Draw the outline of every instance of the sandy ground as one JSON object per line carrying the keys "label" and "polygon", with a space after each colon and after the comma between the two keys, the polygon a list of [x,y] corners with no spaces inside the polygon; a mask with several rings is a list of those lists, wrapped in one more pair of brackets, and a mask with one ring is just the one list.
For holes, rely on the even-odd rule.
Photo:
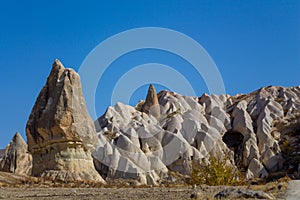
{"label": "sandy ground", "polygon": [[300,180],[294,180],[289,182],[288,187],[286,193],[287,196],[286,197],[287,200],[300,200]]}
{"label": "sandy ground", "polygon": [[173,199],[171,200],[180,199],[190,199],[191,189],[189,188],[26,188],[28,189],[22,188],[21,189],[15,188],[0,188],[0,199],[100,199],[104,200],[109,199],[164,199]]}
{"label": "sandy ground", "polygon": [[[156,199],[169,200],[190,199],[191,194],[197,192],[198,195],[198,199],[204,199],[212,200],[217,193],[229,187],[227,186],[218,186],[212,187],[203,185],[196,188],[196,190],[190,186],[164,187],[166,186],[156,187],[132,187],[124,186],[116,187],[115,184],[103,186],[100,185],[96,186],[85,184],[76,185],[68,184],[58,184],[50,182],[41,182],[36,178],[2,172],[0,172],[0,199],[40,199],[79,199],[100,199],[104,200],[113,199],[136,199],[140,200],[149,199],[158,200]],[[300,199],[299,194],[300,182],[291,182],[289,185],[289,189],[287,190],[288,184],[286,179],[282,181],[272,182],[265,184],[257,184],[245,186],[241,186],[239,188],[255,190],[260,190],[272,195],[277,199],[286,199],[286,190],[288,193],[288,199]],[[81,188],[75,188],[79,186]],[[292,195],[297,194],[298,196]]]}
{"label": "sandy ground", "polygon": [[[113,199],[136,199],[140,200],[147,199],[151,199],[155,200],[158,199],[169,200],[190,199],[191,194],[193,193],[193,189],[190,187],[172,187],[168,188],[164,187],[142,188],[8,188],[0,188],[0,199],[100,199],[104,200]],[[214,199],[214,195],[226,187],[207,187],[206,188],[198,189],[198,199]],[[273,192],[271,188],[268,192],[276,197],[276,199],[285,199],[285,190],[279,191],[274,191]],[[259,189],[257,185],[256,188],[249,188],[252,189]],[[263,189],[268,190],[268,188]]]}
{"label": "sandy ground", "polygon": [[102,200],[111,199],[170,199],[174,200],[179,199],[189,199],[192,191],[190,188],[95,188],[91,189],[85,188],[78,188],[74,189],[68,188],[32,188],[28,189],[6,188],[2,188],[0,191],[0,198],[5,199],[104,199]]}

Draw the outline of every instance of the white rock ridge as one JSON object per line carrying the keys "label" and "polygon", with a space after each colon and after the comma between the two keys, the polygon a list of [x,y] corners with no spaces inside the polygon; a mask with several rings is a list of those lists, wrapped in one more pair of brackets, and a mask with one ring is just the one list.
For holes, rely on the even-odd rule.
{"label": "white rock ridge", "polygon": [[[289,126],[282,128],[282,124],[278,127],[285,118],[291,119],[300,112],[300,87],[285,88],[281,87],[266,87],[249,94],[232,96],[226,95],[209,95],[205,94],[200,97],[189,97],[180,95],[174,92],[162,91],[157,94],[159,112],[154,115],[144,109],[154,104],[155,99],[150,101],[149,95],[155,98],[154,87],[150,85],[146,101],[141,101],[135,108],[118,102],[114,107],[109,107],[104,115],[99,118],[95,123],[99,140],[93,156],[97,164],[97,169],[104,176],[108,178],[134,178],[145,184],[157,184],[162,178],[166,176],[168,171],[175,171],[185,174],[190,174],[192,162],[199,162],[207,161],[210,156],[228,157],[231,165],[245,172],[248,179],[255,178],[265,178],[274,172],[285,170],[286,165],[285,154],[281,146],[282,140]],[[299,120],[293,123],[293,131],[300,130]]]}

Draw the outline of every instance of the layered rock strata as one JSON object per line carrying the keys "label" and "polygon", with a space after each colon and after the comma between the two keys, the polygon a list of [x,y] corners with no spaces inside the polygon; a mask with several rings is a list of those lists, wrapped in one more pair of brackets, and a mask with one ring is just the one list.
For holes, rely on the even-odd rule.
{"label": "layered rock strata", "polygon": [[52,69],[45,85],[41,91],[32,110],[26,126],[26,132],[28,143],[28,148],[33,157],[33,164],[32,175],[46,177],[57,180],[71,181],[76,180],[90,180],[99,181],[104,183],[104,181],[94,168],[91,152],[94,150],[94,146],[97,142],[97,138],[94,125],[88,113],[82,93],[80,77],[74,70],[65,68],[59,60],[55,60],[53,64]]}

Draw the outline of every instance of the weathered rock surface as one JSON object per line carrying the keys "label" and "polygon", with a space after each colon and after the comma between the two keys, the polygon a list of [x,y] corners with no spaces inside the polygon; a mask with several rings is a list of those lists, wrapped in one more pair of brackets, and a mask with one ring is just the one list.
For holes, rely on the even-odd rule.
{"label": "weathered rock surface", "polygon": [[[95,123],[99,140],[96,150],[93,155],[97,164],[97,170],[108,178],[131,178],[139,180],[143,183],[152,184],[159,183],[162,177],[167,176],[167,171],[174,171],[190,175],[192,162],[207,162],[210,156],[229,158],[229,164],[246,173],[246,178],[265,178],[279,171],[286,171],[292,166],[287,166],[293,164],[295,169],[300,157],[292,157],[300,152],[299,140],[300,124],[299,120],[300,106],[300,87],[285,88],[281,87],[266,87],[249,94],[232,96],[226,95],[209,95],[205,94],[198,98],[183,96],[174,92],[164,91],[159,92],[157,96],[158,102],[156,100],[154,87],[150,85],[146,101],[141,101],[135,108],[118,102],[114,107],[109,107],[104,115],[99,118]],[[146,108],[158,104],[160,109],[159,117],[151,114]],[[294,150],[288,154],[286,152],[288,148],[282,144],[287,140]]]}
{"label": "weathered rock surface", "polygon": [[267,171],[261,162],[255,158],[253,159],[252,159],[248,167],[247,174],[246,172],[246,177],[247,179],[251,179],[253,177],[264,178],[268,177],[268,173]]}
{"label": "weathered rock surface", "polygon": [[[7,190],[9,188],[17,187],[13,189],[16,191],[18,191],[21,189],[19,188],[26,185],[23,183],[36,183],[38,182],[38,178],[26,175],[27,174],[19,174],[7,172],[4,172],[0,171],[0,188],[2,188],[5,190]],[[2,198],[7,199],[11,199],[11,197],[7,197],[5,198],[1,195],[3,195],[3,190],[1,193],[0,191],[1,197]],[[11,194],[15,192],[9,192]]]}
{"label": "weathered rock surface", "polygon": [[5,154],[6,149],[0,149],[0,163]]}
{"label": "weathered rock surface", "polygon": [[[234,159],[233,154],[222,140],[222,136],[226,131],[225,124],[227,125],[229,117],[224,112],[224,123],[212,115],[206,118],[203,106],[197,102],[197,98],[191,97],[184,97],[178,94],[164,91],[159,94],[158,102],[161,109],[159,118],[147,113],[121,103],[117,103],[114,107],[109,107],[104,115],[98,119],[95,123],[98,134],[99,141],[97,149],[93,154],[97,168],[100,173],[105,171],[104,176],[111,179],[118,178],[131,178],[139,180],[142,184],[157,184],[162,178],[166,177],[169,170],[179,172],[183,174],[190,174],[192,162],[200,162],[202,158],[208,158],[210,153],[214,155],[218,154],[222,157],[228,156],[234,166]],[[147,101],[148,96],[156,89],[151,85],[144,105],[138,105],[144,108]]]}
{"label": "weathered rock surface", "polygon": [[105,182],[97,172],[94,167],[91,153],[94,149],[94,146],[97,142],[97,137],[94,125],[88,113],[82,93],[81,84],[79,76],[74,70],[64,68],[60,61],[55,60],[50,74],[45,85],[41,91],[32,110],[26,126],[26,132],[28,143],[28,148],[33,157],[33,165],[32,174],[35,176],[42,176],[65,181],[80,180],[91,180]]}
{"label": "weathered rock surface", "polygon": [[32,166],[32,158],[31,154],[28,153],[27,146],[26,142],[23,139],[21,135],[17,132],[10,143],[7,147],[3,156],[3,158],[0,163],[0,171],[9,172],[19,174],[24,174],[29,175],[31,174]]}
{"label": "weathered rock surface", "polygon": [[[93,122],[88,113],[82,93],[79,75],[74,70],[64,68],[60,61],[55,60],[46,83],[39,95],[29,117],[26,127],[27,145],[18,132],[4,152],[0,153],[0,170],[10,172],[45,177],[55,180],[70,181],[80,181],[91,180],[105,183],[104,179],[133,179],[135,183],[155,185],[172,178],[169,172],[178,172],[185,177],[191,174],[192,164],[208,163],[210,157],[227,158],[227,164],[244,173],[247,179],[258,178],[267,178],[274,175],[287,174],[295,178],[300,177],[300,86],[287,88],[271,86],[260,89],[249,94],[227,95],[213,95],[204,94],[200,97],[183,96],[174,92],[162,91],[157,94],[154,86],[150,84],[145,101],[141,101],[134,107],[120,103],[109,107],[103,115]],[[261,194],[244,191],[232,191],[248,196]]]}
{"label": "weathered rock surface", "polygon": [[160,106],[159,106],[157,94],[155,89],[153,85],[151,84],[150,84],[146,98],[146,99],[142,107],[142,111],[148,114],[152,115],[157,118],[158,117],[160,116]]}
{"label": "weathered rock surface", "polygon": [[183,96],[174,92],[162,91],[157,94],[154,86],[150,85],[145,101],[141,101],[134,107],[120,103],[108,108],[104,114],[93,123],[87,111],[81,89],[80,77],[73,70],[64,68],[57,59],[53,65],[52,70],[33,108],[26,127],[26,133],[28,140],[28,148],[33,157],[32,175],[62,180],[96,180],[104,183],[103,176],[106,180],[119,178],[126,179],[133,179],[139,183],[155,185],[169,178],[169,171],[177,172],[188,176],[191,172],[193,163],[209,162],[209,157],[228,158],[227,164],[245,173],[247,179],[258,178],[266,178],[280,172],[292,174],[296,177],[299,176],[298,168],[300,159],[300,87],[293,87],[289,88],[269,86],[248,94],[231,95],[212,95],[204,94],[200,97],[193,97]]}
{"label": "weathered rock surface", "polygon": [[245,199],[249,198],[260,199],[275,199],[275,197],[262,191],[259,191],[242,189],[228,188],[229,189],[222,190],[222,191],[215,195],[215,199]]}

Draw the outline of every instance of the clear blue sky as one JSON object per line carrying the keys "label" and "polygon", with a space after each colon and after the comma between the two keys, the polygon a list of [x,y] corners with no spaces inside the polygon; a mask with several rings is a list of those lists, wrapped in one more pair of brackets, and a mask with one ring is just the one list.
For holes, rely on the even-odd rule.
{"label": "clear blue sky", "polygon": [[[278,1],[274,0],[258,1],[152,1],[97,1],[43,1],[11,1],[1,1],[0,10],[0,62],[1,70],[0,89],[1,93],[0,106],[0,132],[1,136],[0,148],[4,148],[12,138],[14,133],[18,130],[25,138],[25,126],[29,115],[38,94],[43,86],[50,71],[53,60],[58,57],[66,67],[71,67],[77,70],[89,52],[98,44],[110,36],[132,28],[153,26],[169,28],[183,33],[193,38],[203,46],[214,60],[220,71],[224,81],[227,93],[231,94],[240,93],[246,93],[268,85],[274,85],[291,86],[300,85],[299,77],[300,71],[300,1]],[[106,78],[100,81],[96,98],[98,115],[102,114],[110,103],[106,96],[111,96],[112,82],[133,66],[149,62],[156,62],[170,65],[192,80],[194,84],[199,84],[197,95],[208,91],[201,78],[193,77],[193,71],[189,70],[189,66],[177,57],[164,52],[149,50],[150,51],[133,52],[120,58],[107,71]],[[132,104],[145,97],[147,85],[139,89],[132,97]],[[109,79],[111,73],[117,78]],[[122,69],[115,67],[123,65]]]}

